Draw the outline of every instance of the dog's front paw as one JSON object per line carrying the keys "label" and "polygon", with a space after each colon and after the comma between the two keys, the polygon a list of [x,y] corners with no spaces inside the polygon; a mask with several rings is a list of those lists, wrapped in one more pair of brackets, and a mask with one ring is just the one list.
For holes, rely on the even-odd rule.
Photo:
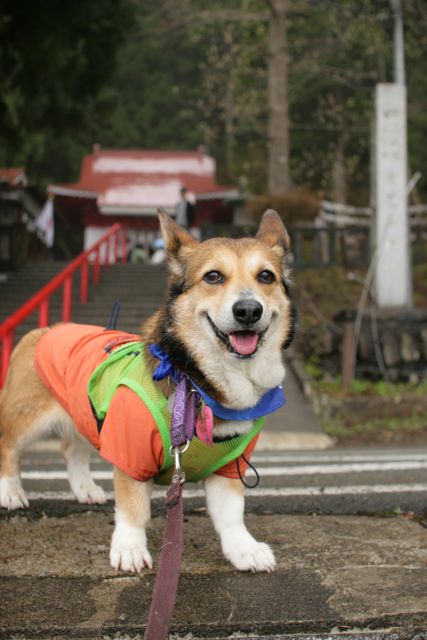
{"label": "dog's front paw", "polygon": [[97,485],[91,480],[89,482],[73,483],[72,490],[76,499],[79,503],[86,504],[104,504],[106,501],[106,496],[103,488]]}
{"label": "dog's front paw", "polygon": [[144,567],[151,569],[153,565],[151,556],[147,549],[138,546],[122,545],[112,545],[110,551],[110,562],[112,567],[117,570],[135,573],[141,573]]}
{"label": "dog's front paw", "polygon": [[236,569],[242,571],[262,572],[260,571],[270,572],[274,571],[276,567],[276,562],[272,551],[268,544],[258,542],[255,539],[248,544],[242,545],[235,545],[228,547],[224,544],[224,553]]}
{"label": "dog's front paw", "polygon": [[136,573],[140,573],[144,567],[152,570],[153,564],[151,556],[147,549],[145,532],[133,527],[123,524],[117,525],[113,534],[110,551],[110,562],[112,567],[117,570],[121,570]]}
{"label": "dog's front paw", "polygon": [[2,477],[0,480],[0,506],[9,510],[14,510],[29,507],[29,503],[18,477]]}

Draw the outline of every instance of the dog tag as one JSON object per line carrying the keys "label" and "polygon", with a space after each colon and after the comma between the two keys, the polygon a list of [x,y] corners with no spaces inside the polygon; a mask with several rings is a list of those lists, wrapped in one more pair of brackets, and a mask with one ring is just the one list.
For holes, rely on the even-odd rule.
{"label": "dog tag", "polygon": [[196,433],[200,440],[209,446],[213,446],[213,414],[211,408],[204,404],[201,410],[197,417],[196,422]]}

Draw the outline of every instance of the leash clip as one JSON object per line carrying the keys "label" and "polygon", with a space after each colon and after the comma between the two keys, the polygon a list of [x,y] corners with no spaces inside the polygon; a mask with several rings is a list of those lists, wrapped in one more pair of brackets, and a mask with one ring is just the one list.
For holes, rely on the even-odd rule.
{"label": "leash clip", "polygon": [[181,466],[181,456],[189,447],[191,441],[187,441],[184,445],[180,446],[173,447],[171,446],[169,450],[171,455],[173,455],[174,459],[174,473],[172,477],[172,482],[175,480],[179,480],[180,484],[185,484],[185,473]]}

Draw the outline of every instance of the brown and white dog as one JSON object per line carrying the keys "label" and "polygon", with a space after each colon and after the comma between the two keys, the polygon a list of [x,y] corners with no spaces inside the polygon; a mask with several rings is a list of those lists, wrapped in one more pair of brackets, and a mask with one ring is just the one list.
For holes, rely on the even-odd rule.
{"label": "brown and white dog", "polygon": [[[156,342],[168,353],[175,367],[187,374],[225,407],[239,409],[255,406],[265,393],[282,383],[285,373],[282,355],[294,333],[294,307],[288,291],[286,254],[289,248],[289,237],[277,213],[269,210],[263,216],[256,238],[230,239],[215,238],[199,243],[164,213],[158,214],[168,257],[169,279],[165,304],[144,326],[143,337],[146,346]],[[24,448],[38,438],[55,430],[63,439],[62,452],[66,461],[71,489],[80,503],[105,503],[104,491],[91,480],[89,464],[92,448],[74,427],[72,418],[41,382],[34,368],[34,353],[39,340],[50,329],[38,329],[27,334],[14,349],[5,387],[0,394],[0,451],[1,455],[0,506],[10,510],[29,506],[19,478],[20,457]],[[272,571],[275,566],[274,556],[269,546],[254,539],[245,526],[243,486],[240,481],[213,474],[204,481],[208,510],[220,538],[225,556],[239,570]],[[109,557],[114,568],[138,572],[145,566],[152,568],[152,560],[147,548],[145,529],[150,517],[151,481],[140,482],[115,467],[114,482],[116,505],[116,521]],[[214,437],[218,439],[249,432],[252,427],[251,420],[215,420]],[[158,383],[166,397],[174,391],[172,383],[166,380]],[[153,371],[157,363],[147,351],[147,361]]]}

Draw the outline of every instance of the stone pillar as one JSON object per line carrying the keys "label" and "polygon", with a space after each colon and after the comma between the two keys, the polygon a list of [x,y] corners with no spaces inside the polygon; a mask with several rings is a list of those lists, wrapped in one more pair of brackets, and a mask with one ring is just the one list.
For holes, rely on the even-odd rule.
{"label": "stone pillar", "polygon": [[412,307],[412,286],[407,187],[407,143],[406,120],[406,86],[395,84],[378,84],[376,88],[376,129],[375,152],[376,180],[376,214],[373,232],[373,244],[377,251],[377,263],[374,280],[377,303],[381,309],[399,309]]}

